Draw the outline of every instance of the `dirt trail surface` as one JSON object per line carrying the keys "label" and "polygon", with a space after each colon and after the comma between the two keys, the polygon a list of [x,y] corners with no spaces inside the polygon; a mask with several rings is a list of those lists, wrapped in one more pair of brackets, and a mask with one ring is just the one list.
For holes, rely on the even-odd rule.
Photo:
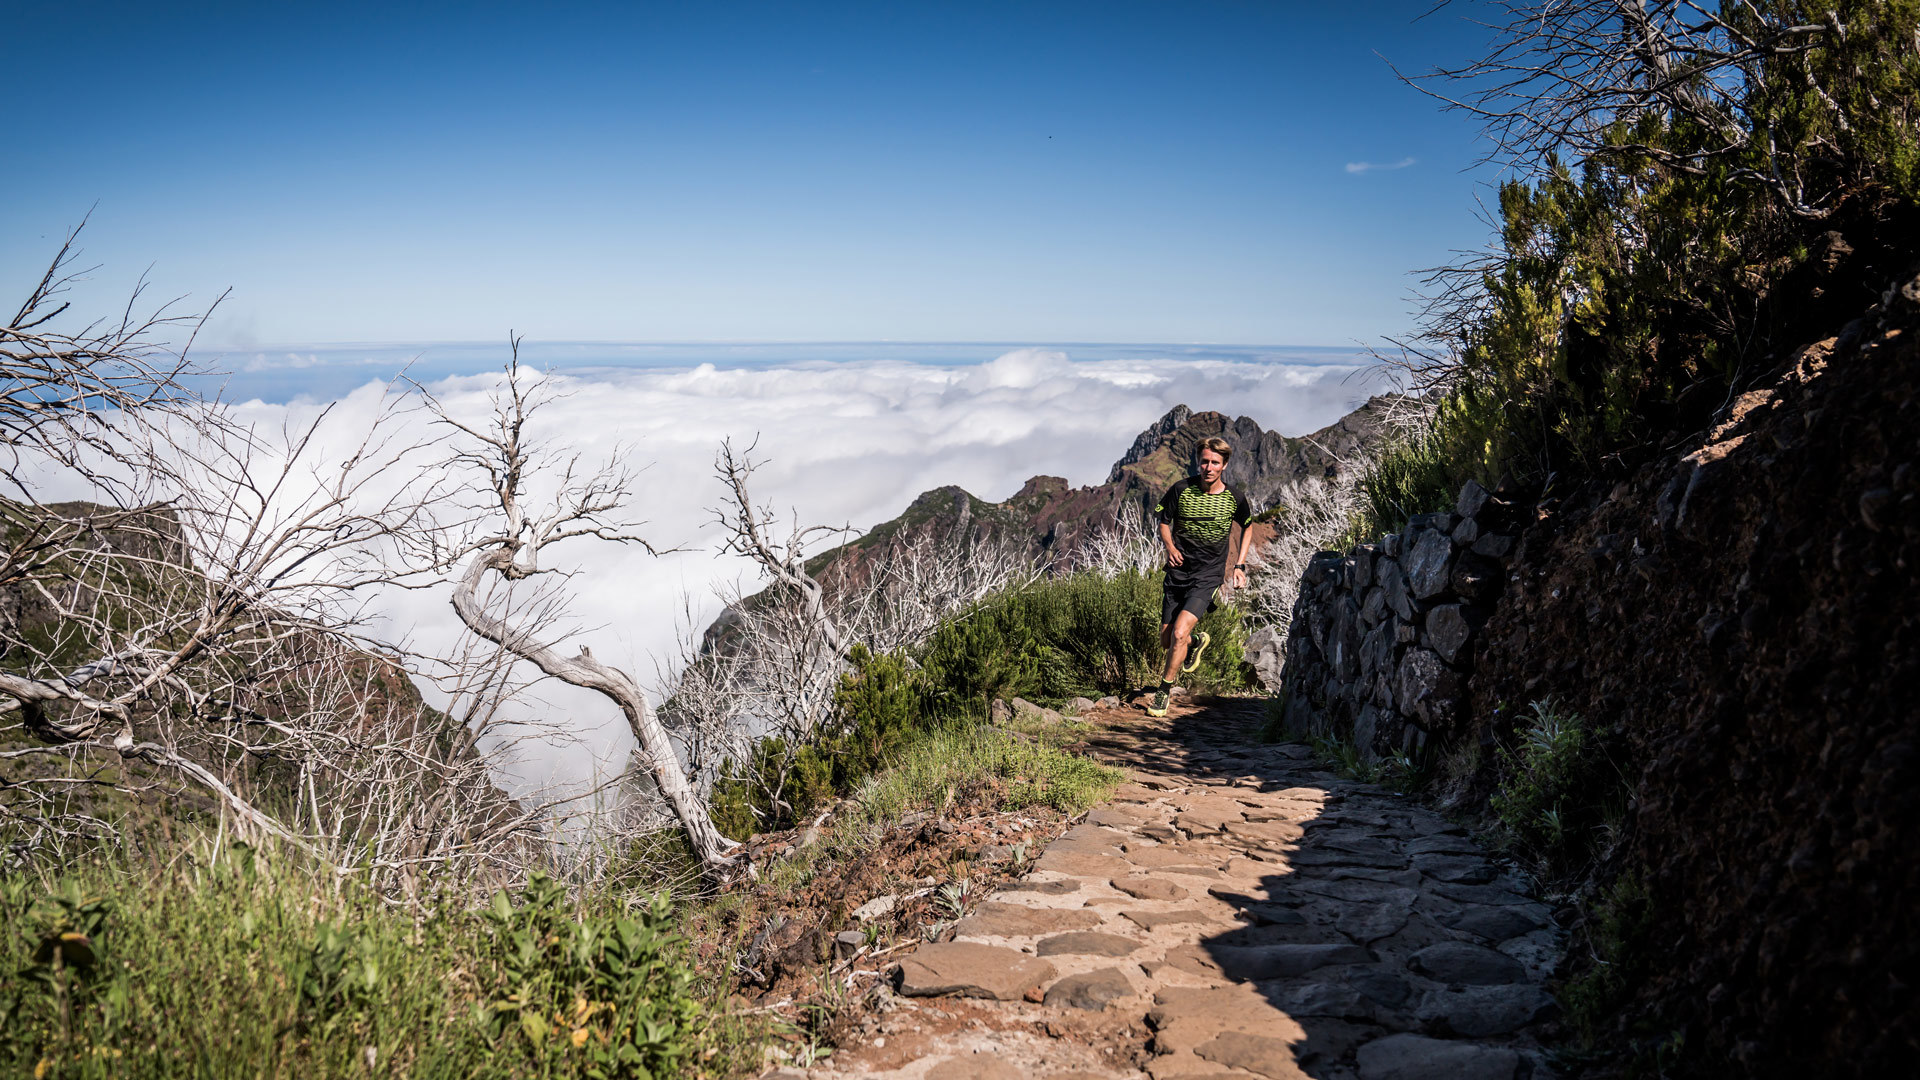
{"label": "dirt trail surface", "polygon": [[1131,773],[1114,798],[1045,849],[1028,874],[989,897],[955,926],[951,941],[921,944],[901,961],[896,982],[826,1064],[771,1076],[919,1080],[1219,1077],[1516,1080],[1550,1075],[1534,1035],[1555,1009],[1542,985],[1559,958],[1560,938],[1548,912],[1448,821],[1403,797],[1321,771],[1304,746],[1254,744],[1261,703],[1230,701],[1182,708],[1157,721],[1126,707],[1096,714],[1087,750]]}

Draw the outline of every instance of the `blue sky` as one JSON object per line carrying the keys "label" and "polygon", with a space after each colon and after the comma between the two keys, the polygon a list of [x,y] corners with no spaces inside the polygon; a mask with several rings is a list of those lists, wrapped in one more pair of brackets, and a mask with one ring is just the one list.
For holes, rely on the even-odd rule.
{"label": "blue sky", "polygon": [[0,190],[0,286],[16,296],[69,227],[97,203],[84,243],[103,308],[149,266],[158,291],[200,303],[232,287],[205,340],[217,347],[380,341],[502,340],[510,327],[536,339],[582,341],[767,341],[1220,342],[1344,345],[1405,329],[1412,271],[1478,243],[1474,127],[1397,82],[1377,52],[1412,70],[1461,59],[1484,37],[1453,8],[1416,22],[1427,3],[966,4],[350,5],[40,4],[14,12],[0,95],[9,102],[15,151]]}

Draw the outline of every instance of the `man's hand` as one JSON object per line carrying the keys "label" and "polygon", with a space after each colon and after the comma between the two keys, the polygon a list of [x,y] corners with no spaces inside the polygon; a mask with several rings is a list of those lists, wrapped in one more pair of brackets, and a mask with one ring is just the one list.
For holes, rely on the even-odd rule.
{"label": "man's hand", "polygon": [[1166,550],[1168,565],[1172,567],[1178,567],[1183,565],[1184,559],[1182,555],[1176,547],[1168,546]]}
{"label": "man's hand", "polygon": [[1241,568],[1236,567],[1232,572],[1231,577],[1231,584],[1233,589],[1241,589],[1247,587],[1248,579],[1246,570]]}

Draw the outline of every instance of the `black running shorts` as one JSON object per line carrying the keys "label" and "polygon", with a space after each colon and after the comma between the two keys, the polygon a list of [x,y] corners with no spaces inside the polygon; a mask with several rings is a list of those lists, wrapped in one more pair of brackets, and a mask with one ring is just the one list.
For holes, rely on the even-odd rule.
{"label": "black running shorts", "polygon": [[1163,586],[1163,602],[1162,625],[1172,625],[1180,611],[1191,611],[1197,619],[1204,617],[1210,607],[1216,586],[1212,584],[1199,584],[1188,586],[1168,585]]}

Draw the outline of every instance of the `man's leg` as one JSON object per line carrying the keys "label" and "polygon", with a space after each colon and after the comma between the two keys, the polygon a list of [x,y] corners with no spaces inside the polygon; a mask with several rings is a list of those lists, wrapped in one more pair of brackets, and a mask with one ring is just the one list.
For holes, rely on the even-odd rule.
{"label": "man's leg", "polygon": [[1175,681],[1186,659],[1193,631],[1200,618],[1192,611],[1182,609],[1175,617],[1174,621],[1162,638],[1167,644],[1167,662],[1163,674],[1163,684],[1170,685]]}

